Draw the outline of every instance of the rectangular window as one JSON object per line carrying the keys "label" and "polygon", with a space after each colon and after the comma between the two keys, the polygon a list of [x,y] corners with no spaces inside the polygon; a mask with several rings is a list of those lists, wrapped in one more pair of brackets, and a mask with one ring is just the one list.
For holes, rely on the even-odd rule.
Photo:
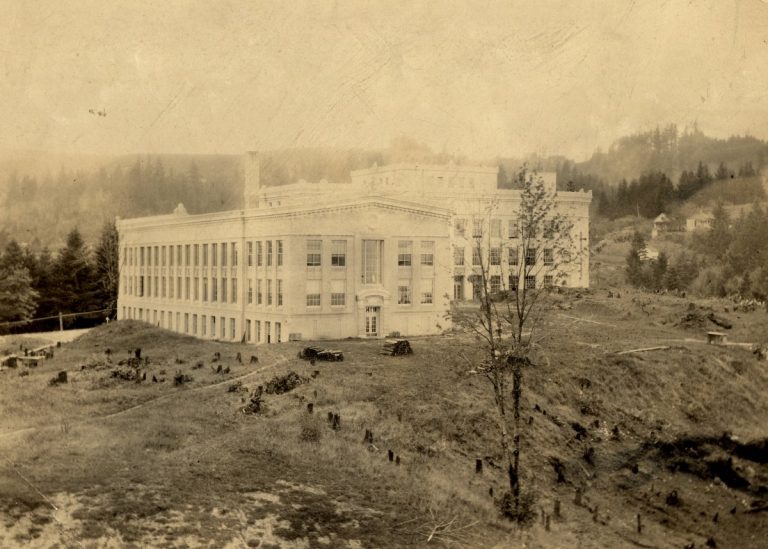
{"label": "rectangular window", "polygon": [[316,267],[321,266],[322,248],[322,240],[316,240],[306,240],[306,245],[307,249],[306,258],[307,256],[306,263],[308,267]]}
{"label": "rectangular window", "polygon": [[257,320],[255,322],[255,326],[254,341],[257,343],[261,341],[261,321]]}
{"label": "rectangular window", "polygon": [[508,264],[512,266],[514,266],[518,265],[518,260],[519,252],[517,247],[510,247],[508,250]]}
{"label": "rectangular window", "polygon": [[480,266],[481,264],[481,252],[479,248],[477,247],[473,247],[472,254],[472,265],[475,266]]}
{"label": "rectangular window", "polygon": [[544,287],[547,288],[551,288],[553,285],[553,276],[551,275],[545,275],[543,279]]}
{"label": "rectangular window", "polygon": [[435,241],[421,241],[421,265],[428,266],[434,266],[434,249]]}
{"label": "rectangular window", "polygon": [[161,277],[161,298],[165,298],[167,293],[166,288],[166,281],[167,283],[166,277]]}
{"label": "rectangular window", "polygon": [[277,343],[281,342],[281,323],[277,322],[275,322],[275,340]]}
{"label": "rectangular window", "polygon": [[221,281],[221,292],[220,290],[221,298],[221,302],[226,304],[227,300],[227,278],[222,278]]}
{"label": "rectangular window", "polygon": [[194,279],[193,292],[193,297],[195,301],[199,301],[199,277],[195,277]]}
{"label": "rectangular window", "polygon": [[184,333],[189,333],[189,313],[184,313]]}
{"label": "rectangular window", "polygon": [[225,323],[226,319],[225,317],[219,317],[220,333],[220,339],[225,339],[226,337],[225,331],[226,327]]}
{"label": "rectangular window", "polygon": [[398,242],[398,266],[403,267],[412,265],[412,241],[408,240],[402,240]]}
{"label": "rectangular window", "polygon": [[483,231],[482,232],[483,226],[483,221],[480,219],[474,219],[473,222],[473,227],[472,236],[476,238],[481,237],[482,237]]}
{"label": "rectangular window", "polygon": [[202,299],[203,303],[208,301],[208,277],[203,277],[202,283],[203,281]]}
{"label": "rectangular window", "polygon": [[346,267],[346,250],[347,240],[332,240],[331,257],[331,265],[334,267]]}
{"label": "rectangular window", "polygon": [[246,319],[245,324],[245,336],[246,342],[251,342],[251,321],[250,319]]}
{"label": "rectangular window", "polygon": [[191,252],[191,245],[187,244],[186,246],[185,244],[185,266],[190,266]]}
{"label": "rectangular window", "polygon": [[168,252],[169,266],[174,266],[174,246],[169,246],[168,248]]}
{"label": "rectangular window", "polygon": [[206,324],[207,322],[207,316],[202,314],[201,319],[201,334],[202,336],[206,336],[207,328]]}
{"label": "rectangular window", "polygon": [[221,253],[221,266],[226,268],[227,264],[227,244],[225,243],[221,243],[220,247]]}
{"label": "rectangular window", "polygon": [[529,275],[525,277],[525,289],[535,289],[536,287],[536,277],[532,275]]}
{"label": "rectangular window", "polygon": [[257,241],[255,242],[256,250],[256,265],[260,267],[261,266],[263,265],[262,248],[262,243],[261,241]]}
{"label": "rectangular window", "polygon": [[491,275],[490,280],[490,292],[493,294],[499,293],[501,290],[501,276],[497,275]]}
{"label": "rectangular window", "polygon": [[519,274],[515,273],[509,275],[509,290],[512,291],[517,291],[518,287],[518,275]]}
{"label": "rectangular window", "polygon": [[278,267],[283,265],[283,241],[281,240],[277,240],[276,243],[276,264]]}
{"label": "rectangular window", "polygon": [[262,290],[262,280],[257,278],[256,283],[256,287],[257,305],[261,305],[263,303]]}
{"label": "rectangular window", "polygon": [[497,247],[492,247],[490,250],[490,265],[501,265],[501,248]]}
{"label": "rectangular window", "polygon": [[252,279],[248,279],[248,284],[247,301],[248,305],[253,303],[253,281]]}
{"label": "rectangular window", "polygon": [[266,266],[272,266],[273,256],[273,244],[271,240],[267,241],[266,242]]}
{"label": "rectangular window", "polygon": [[490,222],[490,237],[501,237],[501,219],[492,219]]}
{"label": "rectangular window", "polygon": [[268,278],[267,283],[267,305],[272,305],[273,300],[272,287],[272,280]]}
{"label": "rectangular window", "polygon": [[536,256],[537,248],[526,248],[525,253],[525,266],[532,266],[536,264]]}
{"label": "rectangular window", "polygon": [[247,247],[247,266],[249,267],[253,266],[253,242],[249,241],[246,243]]}
{"label": "rectangular window", "polygon": [[168,277],[169,298],[173,299],[174,297],[174,286],[173,277]]}
{"label": "rectangular window", "polygon": [[510,219],[508,222],[508,237],[511,239],[519,237],[519,228],[517,219]]}
{"label": "rectangular window", "polygon": [[421,279],[421,304],[433,304],[434,283],[434,279]]}
{"label": "rectangular window", "polygon": [[[218,266],[217,265],[218,255],[218,246],[216,243],[212,243],[211,246],[211,265],[214,267]],[[215,333],[212,333],[213,336],[215,336]]]}
{"label": "rectangular window", "polygon": [[208,244],[203,244],[202,247],[202,265],[205,267],[209,266],[208,265]]}
{"label": "rectangular window", "polygon": [[238,264],[238,254],[237,245],[234,241],[231,244],[231,261],[232,266],[237,266]]}
{"label": "rectangular window", "polygon": [[230,318],[230,339],[234,340],[235,338],[236,340],[236,325],[235,320],[234,318]]}
{"label": "rectangular window", "polygon": [[454,247],[454,264],[457,266],[463,266],[464,264],[464,247]]}
{"label": "rectangular window", "polygon": [[192,331],[193,335],[197,335],[197,329],[198,315],[193,313],[192,318]]}
{"label": "rectangular window", "polygon": [[176,291],[176,295],[177,299],[181,300],[182,298],[182,277],[178,276],[180,277],[177,277]]}
{"label": "rectangular window", "polygon": [[531,239],[536,238],[536,225],[533,223],[526,224],[526,225],[524,233],[526,238]]}
{"label": "rectangular window", "polygon": [[454,226],[455,234],[458,236],[464,236],[466,231],[466,220],[464,219],[455,219]]}
{"label": "rectangular window", "polygon": [[210,318],[210,334],[212,338],[216,338],[216,317],[212,315]]}
{"label": "rectangular window", "polygon": [[200,245],[195,243],[194,248],[194,254],[193,258],[194,258],[193,264],[195,267],[199,266],[199,259],[200,259],[199,255],[199,251]]}
{"label": "rectangular window", "polygon": [[191,284],[190,277],[185,277],[185,300],[189,300],[190,298],[190,290]]}
{"label": "rectangular window", "polygon": [[277,279],[276,282],[276,291],[277,303],[276,303],[278,307],[283,305],[283,280],[281,279]]}
{"label": "rectangular window", "polygon": [[232,277],[231,282],[231,302],[233,303],[237,303],[237,279]]}
{"label": "rectangular window", "polygon": [[152,266],[152,248],[151,246],[147,248],[147,266]]}
{"label": "rectangular window", "polygon": [[161,251],[161,266],[165,267],[167,262],[167,248],[166,246],[162,246]]}
{"label": "rectangular window", "polygon": [[409,281],[405,280],[400,280],[398,286],[398,304],[411,304],[411,290],[410,286]]}
{"label": "rectangular window", "polygon": [[346,280],[331,280],[331,306],[345,306],[346,284]]}
{"label": "rectangular window", "polygon": [[543,257],[544,265],[549,266],[553,266],[554,264],[554,254],[552,249],[550,248],[545,248],[543,251]]}
{"label": "rectangular window", "polygon": [[144,247],[140,247],[140,266],[144,266]]}
{"label": "rectangular window", "polygon": [[363,245],[362,264],[363,284],[379,284],[381,281],[381,252],[383,242],[379,240],[364,240]]}
{"label": "rectangular window", "polygon": [[306,280],[306,303],[307,307],[319,307],[321,304],[321,280]]}
{"label": "rectangular window", "polygon": [[217,277],[216,279],[215,277],[211,279],[211,301],[213,302],[217,302],[218,298],[218,286]]}

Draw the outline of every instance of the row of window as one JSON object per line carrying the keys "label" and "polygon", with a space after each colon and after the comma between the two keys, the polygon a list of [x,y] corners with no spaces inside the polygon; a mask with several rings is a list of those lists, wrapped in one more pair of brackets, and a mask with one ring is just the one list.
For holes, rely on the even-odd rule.
{"label": "row of window", "polygon": [[[537,231],[535,226],[525,229],[519,219],[507,219],[507,226],[506,237],[512,239],[519,238],[521,233],[530,238],[536,238]],[[488,225],[488,231],[489,237],[502,238],[502,219],[491,219]],[[479,238],[485,235],[485,221],[482,219],[473,219],[471,235],[474,238]],[[454,231],[457,236],[466,236],[467,230],[467,219],[456,218],[454,221]],[[543,224],[543,229],[544,237],[550,239],[554,237],[556,227],[552,222]]]}
{"label": "row of window", "polygon": [[[519,279],[517,274],[509,274],[506,288],[502,288],[502,277],[499,275],[491,275],[488,280],[489,284],[489,290],[491,294],[499,293],[503,290],[518,291],[521,279]],[[463,292],[464,275],[458,275],[454,277],[454,299],[464,299]],[[472,275],[467,277],[467,281],[473,284],[473,294],[475,298],[479,297],[482,289],[482,281],[480,275]],[[523,289],[536,289],[537,279],[536,275],[528,275],[522,278],[523,285]],[[544,287],[552,287],[554,283],[554,277],[551,275],[543,275],[542,280]]]}
{"label": "row of window", "polygon": [[[525,265],[530,266],[536,265],[538,249],[533,247],[524,248],[524,255]],[[502,247],[491,247],[489,250],[489,261],[490,265],[501,265],[502,257]],[[511,247],[507,249],[507,260],[509,265],[518,265],[521,259],[519,247]],[[454,265],[459,266],[465,265],[465,247],[454,247]],[[549,248],[542,249],[542,259],[545,266],[554,266],[554,251]],[[473,247],[472,250],[472,266],[478,266],[482,265],[482,254],[483,250]]]}
{"label": "row of window", "polygon": [[[238,247],[236,242],[223,243],[217,243],[166,245],[123,247],[123,264],[131,266],[208,266],[210,261],[210,266],[238,266]],[[284,248],[283,240],[246,241],[247,266],[273,266],[273,260],[276,266],[283,266]]]}
{"label": "row of window", "polygon": [[[238,303],[238,288],[237,279],[198,277],[177,277],[139,276],[124,277],[123,288],[125,294],[140,297],[150,297],[194,301],[230,303]],[[273,280],[267,279],[265,284],[266,294],[262,294],[262,279],[256,279],[256,304],[262,304],[273,305],[273,295],[276,306],[283,306],[283,279],[274,280],[274,294],[273,292]],[[252,278],[248,280],[247,303],[254,303],[254,286]]]}
{"label": "row of window", "polygon": [[[308,239],[306,242],[307,253],[306,254],[306,265],[309,267],[318,267],[322,266],[322,253],[323,241],[319,239]],[[331,240],[331,260],[330,265],[333,267],[346,267],[347,240]],[[404,267],[413,265],[413,250],[414,242],[411,240],[400,240],[398,243],[398,266]],[[420,264],[424,266],[434,266],[434,255],[435,241],[420,241]]]}
{"label": "row of window", "polygon": [[122,319],[133,319],[150,322],[160,327],[195,336],[225,339],[236,341],[245,340],[246,342],[265,343],[282,342],[281,322],[264,321],[264,329],[262,333],[262,321],[246,319],[243,333],[239,334],[236,330],[236,318],[230,318],[169,311],[131,307],[122,307]]}
{"label": "row of window", "polygon": [[[398,283],[398,305],[408,305],[412,304],[412,289],[409,280],[400,280]],[[420,287],[421,291],[420,300],[420,304],[432,304],[434,297],[434,279],[422,279]]]}

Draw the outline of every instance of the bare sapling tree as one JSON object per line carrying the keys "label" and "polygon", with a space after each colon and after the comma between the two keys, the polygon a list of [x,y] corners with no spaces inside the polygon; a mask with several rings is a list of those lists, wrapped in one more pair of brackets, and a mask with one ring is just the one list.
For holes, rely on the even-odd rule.
{"label": "bare sapling tree", "polygon": [[[506,516],[522,524],[531,517],[532,493],[525,498],[521,496],[521,471],[522,425],[520,419],[524,367],[532,366],[533,335],[546,309],[546,295],[580,271],[573,221],[558,201],[554,190],[549,190],[541,176],[523,166],[516,175],[520,195],[494,200],[473,220],[472,235],[467,237],[472,249],[471,280],[474,300],[472,307],[455,301],[449,316],[456,326],[472,334],[481,345],[482,353],[478,363],[470,361],[470,373],[484,376],[492,389],[499,428],[500,445],[507,466],[509,490],[500,500],[501,511]],[[502,235],[502,223],[506,225],[506,232]]]}

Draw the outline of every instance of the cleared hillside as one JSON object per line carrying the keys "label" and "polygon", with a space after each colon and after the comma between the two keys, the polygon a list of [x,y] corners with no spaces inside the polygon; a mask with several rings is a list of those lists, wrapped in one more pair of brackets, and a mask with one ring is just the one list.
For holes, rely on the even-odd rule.
{"label": "cleared hillside", "polygon": [[[479,351],[464,334],[412,339],[413,356],[382,357],[380,341],[348,340],[322,344],[345,351],[345,362],[308,364],[295,356],[305,342],[256,347],[196,340],[130,321],[108,324],[57,350],[55,358],[21,376],[17,369],[0,370],[0,447],[4,448],[0,482],[0,546],[102,545],[304,547],[329,546],[604,547],[702,547],[711,536],[719,547],[760,547],[767,535],[768,455],[768,367],[746,348],[704,345],[709,308],[731,321],[730,341],[754,341],[768,333],[768,319],[764,312],[734,313],[727,302],[690,303],[684,299],[622,291],[620,299],[599,291],[557,296],[537,336],[535,366],[525,372],[524,486],[534,490],[537,512],[552,516],[548,530],[540,517],[522,533],[498,517],[489,490],[497,497],[505,487],[490,395],[483,380],[466,373]],[[250,390],[292,370],[309,379],[289,393],[265,396],[263,414],[242,414],[250,392],[228,389],[238,380]],[[137,346],[148,359],[146,381],[126,381],[112,374]],[[326,420],[329,412],[340,415],[341,428],[334,431]],[[69,383],[52,386],[48,381],[64,369]],[[619,351],[666,345],[664,350],[624,354]],[[172,380],[177,371],[194,379],[177,387]],[[483,458],[484,473],[475,474],[475,458]],[[552,517],[555,499],[560,501],[562,517]],[[363,443],[365,429],[373,431],[373,444]],[[388,460],[388,449],[400,458],[400,466]],[[574,502],[577,488],[584,492],[580,506]],[[637,533],[637,513],[644,527]]]}

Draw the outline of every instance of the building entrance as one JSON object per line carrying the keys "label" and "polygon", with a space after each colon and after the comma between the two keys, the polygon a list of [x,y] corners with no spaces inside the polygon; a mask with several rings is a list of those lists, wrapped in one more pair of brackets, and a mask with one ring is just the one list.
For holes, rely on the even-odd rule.
{"label": "building entrance", "polygon": [[367,337],[376,337],[379,335],[380,317],[380,307],[376,306],[366,306],[365,311],[365,332]]}

